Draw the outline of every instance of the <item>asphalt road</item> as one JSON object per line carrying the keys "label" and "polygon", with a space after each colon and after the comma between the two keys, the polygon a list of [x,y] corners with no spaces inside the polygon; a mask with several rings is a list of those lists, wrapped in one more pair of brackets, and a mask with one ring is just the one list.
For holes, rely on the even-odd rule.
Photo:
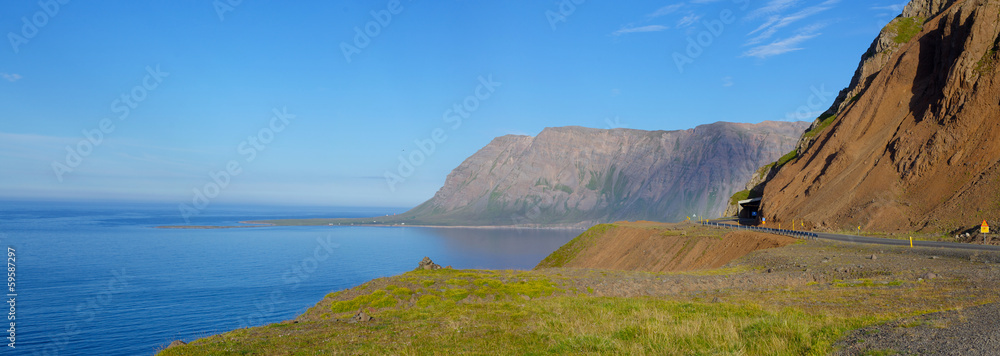
{"label": "asphalt road", "polygon": [[[887,238],[870,237],[840,234],[815,232],[817,238],[822,239],[843,242],[884,245],[903,246],[910,246],[910,241],[906,240]],[[913,247],[946,248],[987,251],[1000,251],[1000,246],[992,245],[981,245],[951,242],[933,241],[921,241],[913,240]],[[723,224],[735,222],[731,219],[710,220],[710,222]]]}
{"label": "asphalt road", "polygon": [[[909,240],[905,240],[886,238],[869,237],[850,235],[846,235],[827,233],[816,233],[820,239],[832,240],[836,241],[858,243],[887,245],[906,246],[910,244]],[[950,248],[970,250],[995,251],[1000,251],[1000,246],[992,245],[982,245],[963,243],[935,241],[921,241],[913,240],[913,247]]]}

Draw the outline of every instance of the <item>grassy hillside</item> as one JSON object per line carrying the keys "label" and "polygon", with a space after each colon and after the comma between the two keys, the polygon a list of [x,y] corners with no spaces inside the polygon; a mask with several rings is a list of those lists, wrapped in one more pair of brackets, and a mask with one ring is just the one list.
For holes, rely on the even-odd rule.
{"label": "grassy hillside", "polygon": [[[653,298],[599,297],[573,286],[558,276],[533,272],[438,270],[410,272],[401,276],[369,283],[353,290],[330,295],[331,303],[322,303],[298,321],[240,330],[199,340],[187,346],[163,351],[161,355],[271,354],[294,350],[311,354],[399,354],[518,353],[691,354],[695,353],[800,354],[823,354],[842,332],[865,325],[877,319],[829,317],[791,309],[775,309],[749,303],[710,303],[703,301],[678,301]],[[369,309],[376,319],[367,323],[348,323],[331,320],[350,317],[359,308]]]}
{"label": "grassy hillside", "polygon": [[[996,301],[1000,291],[1000,267],[982,261],[1000,262],[1000,254],[947,252],[880,246],[845,245],[806,240],[790,246],[756,251],[717,269],[667,273],[573,268],[540,268],[530,271],[456,270],[417,270],[393,277],[376,279],[357,287],[332,293],[295,320],[238,330],[193,341],[187,345],[163,350],[162,355],[300,354],[671,354],[822,355],[834,350],[839,339],[850,330],[902,317]],[[594,227],[544,260],[543,266],[560,266],[612,233],[619,234],[626,230],[651,230],[656,226],[617,224]],[[361,310],[375,318],[369,322],[347,322]],[[928,270],[946,277],[923,279]],[[871,350],[885,355],[893,350]]]}

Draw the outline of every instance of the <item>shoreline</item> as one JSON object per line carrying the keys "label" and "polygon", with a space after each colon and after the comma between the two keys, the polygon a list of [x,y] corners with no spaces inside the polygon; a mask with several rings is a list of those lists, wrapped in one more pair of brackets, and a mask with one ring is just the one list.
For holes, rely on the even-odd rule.
{"label": "shoreline", "polygon": [[218,226],[212,225],[168,225],[158,226],[152,227],[159,229],[220,229],[243,228],[255,228],[260,227],[275,226],[274,224],[266,223],[256,223],[253,225],[222,225]]}
{"label": "shoreline", "polygon": [[271,227],[275,226],[290,227],[320,226],[335,227],[403,227],[438,228],[473,229],[508,229],[512,230],[525,229],[550,230],[579,230],[583,231],[588,229],[588,227],[571,226],[531,226],[497,225],[464,226],[444,225],[412,225],[390,224],[363,224],[333,225],[329,224],[325,225],[284,225],[272,223],[267,223],[251,221],[240,221],[241,224],[254,224],[252,225],[229,225],[221,226],[199,225],[172,225],[156,226],[153,228],[164,229],[219,229]]}

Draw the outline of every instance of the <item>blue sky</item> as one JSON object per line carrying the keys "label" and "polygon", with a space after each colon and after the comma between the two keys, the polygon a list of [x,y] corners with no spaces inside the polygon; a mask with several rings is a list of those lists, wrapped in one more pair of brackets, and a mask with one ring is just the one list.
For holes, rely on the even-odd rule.
{"label": "blue sky", "polygon": [[0,21],[6,42],[0,43],[0,199],[121,200],[187,204],[244,203],[341,206],[413,206],[431,197],[443,183],[448,172],[495,137],[507,134],[535,135],[546,127],[573,125],[601,128],[622,127],[652,130],[676,130],[719,121],[810,120],[830,104],[831,97],[817,105],[816,93],[834,93],[847,85],[859,59],[882,27],[902,11],[901,1],[693,0],[678,2],[648,1],[414,1],[288,2],[256,0],[144,1],[41,1],[5,2]]}

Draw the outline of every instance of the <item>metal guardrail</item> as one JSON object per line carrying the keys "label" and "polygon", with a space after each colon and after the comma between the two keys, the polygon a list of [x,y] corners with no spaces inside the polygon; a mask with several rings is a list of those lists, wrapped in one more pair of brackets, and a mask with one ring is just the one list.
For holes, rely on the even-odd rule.
{"label": "metal guardrail", "polygon": [[739,230],[754,231],[788,236],[796,238],[813,239],[818,238],[817,234],[812,232],[788,230],[784,229],[776,229],[760,227],[742,225],[724,224],[712,222],[702,222],[701,225],[723,228],[731,228]]}

